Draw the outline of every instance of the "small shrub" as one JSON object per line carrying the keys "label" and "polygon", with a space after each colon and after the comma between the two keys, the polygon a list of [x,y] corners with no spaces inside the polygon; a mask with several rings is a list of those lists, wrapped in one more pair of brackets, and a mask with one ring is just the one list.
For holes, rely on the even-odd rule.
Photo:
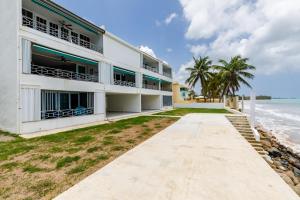
{"label": "small shrub", "polygon": [[50,180],[40,180],[42,181],[38,181],[37,184],[34,185],[29,188],[31,191],[36,193],[40,196],[38,197],[43,197],[47,194],[54,189],[55,189],[56,185],[55,187],[55,182],[54,182]]}
{"label": "small shrub", "polygon": [[80,165],[79,165],[73,168],[66,173],[68,174],[73,174],[82,172],[86,170],[86,166],[82,164]]}
{"label": "small shrub", "polygon": [[56,167],[56,168],[60,168],[65,166],[71,163],[79,160],[80,158],[80,156],[71,157],[67,156],[67,157],[61,159],[57,162]]}
{"label": "small shrub", "polygon": [[23,170],[24,172],[33,173],[42,171],[43,169],[32,165],[28,165],[24,167]]}
{"label": "small shrub", "polygon": [[113,151],[120,151],[124,149],[124,147],[122,146],[114,146],[110,149]]}
{"label": "small shrub", "polygon": [[135,140],[131,139],[125,141],[130,144],[134,144],[135,142]]}

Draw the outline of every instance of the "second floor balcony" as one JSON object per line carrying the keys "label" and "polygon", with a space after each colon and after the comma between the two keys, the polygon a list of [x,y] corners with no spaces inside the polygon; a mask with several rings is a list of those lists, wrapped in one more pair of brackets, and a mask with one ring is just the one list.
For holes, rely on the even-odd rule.
{"label": "second floor balcony", "polygon": [[32,53],[31,56],[31,71],[30,69],[31,74],[56,78],[82,81],[93,82],[99,82],[98,66],[98,62],[84,58],[62,52],[42,46],[35,44],[33,44],[31,48]]}
{"label": "second floor balcony", "polygon": [[115,67],[113,68],[114,74],[114,80],[113,84],[116,85],[128,87],[136,87],[135,72],[121,68],[117,67]]}

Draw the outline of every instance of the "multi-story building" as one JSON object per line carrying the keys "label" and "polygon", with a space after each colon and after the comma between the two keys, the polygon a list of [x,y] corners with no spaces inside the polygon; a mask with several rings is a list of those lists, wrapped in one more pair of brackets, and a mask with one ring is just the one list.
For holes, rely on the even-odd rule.
{"label": "multi-story building", "polygon": [[172,106],[172,69],[168,64],[143,52],[112,34],[89,22],[49,0],[0,0],[0,23],[1,27],[0,34],[0,58],[1,62],[0,85],[0,129],[23,134],[90,123],[104,120],[112,114],[131,113],[138,113],[147,110],[158,110],[168,106]]}

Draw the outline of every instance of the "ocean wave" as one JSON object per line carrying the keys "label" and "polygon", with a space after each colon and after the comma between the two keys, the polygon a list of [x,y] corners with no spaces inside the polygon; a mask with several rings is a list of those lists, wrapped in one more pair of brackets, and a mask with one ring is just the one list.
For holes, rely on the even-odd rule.
{"label": "ocean wave", "polygon": [[300,115],[293,114],[287,113],[285,113],[278,109],[269,109],[261,108],[257,108],[258,111],[261,111],[277,117],[279,118],[295,121],[300,122]]}

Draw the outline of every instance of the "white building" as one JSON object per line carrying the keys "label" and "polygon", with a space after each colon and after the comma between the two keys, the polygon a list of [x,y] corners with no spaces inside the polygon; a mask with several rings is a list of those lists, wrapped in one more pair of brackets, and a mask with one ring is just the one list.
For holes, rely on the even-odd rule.
{"label": "white building", "polygon": [[120,113],[124,112],[137,113],[147,110],[157,110],[167,106],[172,106],[172,94],[171,90],[172,76],[172,69],[162,61],[150,56],[110,33],[81,18],[51,1],[45,0],[0,0],[0,23],[1,27],[0,34],[0,71],[0,92],[0,129],[11,132],[23,134],[90,123],[103,120],[112,113]]}

